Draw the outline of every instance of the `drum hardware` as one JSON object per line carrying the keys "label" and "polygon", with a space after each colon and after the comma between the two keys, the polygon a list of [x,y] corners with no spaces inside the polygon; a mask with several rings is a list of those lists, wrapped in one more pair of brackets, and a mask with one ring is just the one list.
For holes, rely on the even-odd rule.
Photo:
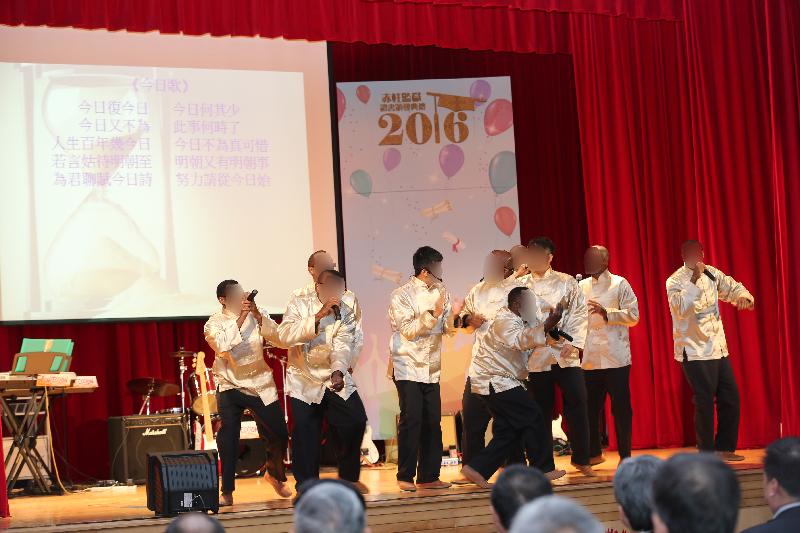
{"label": "drum hardware", "polygon": [[[189,379],[189,388],[192,398],[190,404],[191,411],[198,416],[203,416],[203,400],[204,396],[201,391],[199,373],[193,373]],[[210,414],[218,414],[215,379],[213,373],[209,368],[203,367],[202,371],[206,384],[206,391],[205,396],[208,401],[208,406]]]}
{"label": "drum hardware", "polygon": [[[284,418],[288,428],[288,397],[286,383],[286,379],[287,375],[286,370],[286,366],[287,362],[285,358],[279,357],[271,352],[270,349],[275,347],[268,342],[267,341],[266,351],[267,357],[277,360],[281,366],[282,370],[282,394]],[[287,447],[284,462],[287,466],[291,465],[291,435],[287,443]]]}
{"label": "drum hardware", "polygon": [[160,397],[174,395],[180,390],[177,385],[161,379],[150,377],[144,377],[140,378],[135,378],[127,382],[127,387],[131,393],[143,396],[143,402],[138,414],[150,414],[150,403],[151,397],[156,396]]}
{"label": "drum hardware", "polygon": [[163,414],[181,415],[183,410],[179,407],[173,407],[171,408],[167,408],[159,410],[156,414],[162,415]]}
{"label": "drum hardware", "polygon": [[178,360],[178,370],[180,386],[180,391],[178,394],[180,398],[180,408],[174,408],[184,415],[184,424],[185,430],[190,436],[190,441],[194,439],[190,431],[191,421],[191,413],[188,412],[187,403],[187,396],[189,391],[186,390],[186,373],[188,369],[186,358],[194,358],[194,352],[187,350],[182,346],[176,351],[168,353],[170,357]]}
{"label": "drum hardware", "polygon": [[171,357],[178,359],[178,363],[180,384],[180,407],[182,412],[185,412],[186,407],[185,394],[185,373],[188,368],[185,361],[187,357],[193,357],[194,353],[185,349],[182,345],[179,350],[170,354]]}

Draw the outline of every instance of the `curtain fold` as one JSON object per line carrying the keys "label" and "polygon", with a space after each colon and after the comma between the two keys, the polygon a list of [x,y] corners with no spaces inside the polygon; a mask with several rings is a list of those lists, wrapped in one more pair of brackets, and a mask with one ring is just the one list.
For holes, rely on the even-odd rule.
{"label": "curtain fold", "polygon": [[419,46],[434,45],[450,48],[547,53],[568,52],[567,26],[568,14],[529,10],[510,10],[505,7],[489,7],[465,10],[471,14],[464,17],[465,8],[458,5],[429,5],[409,3],[373,2],[362,0],[336,0],[334,10],[329,0],[63,0],[57,3],[46,0],[8,0],[0,4],[0,23],[10,25],[26,25],[138,31],[156,31],[191,35],[284,37],[290,39],[322,40],[348,42],[382,43]]}
{"label": "curtain fold", "polygon": [[780,388],[782,433],[786,435],[800,435],[800,333],[800,309],[797,304],[800,299],[800,267],[797,258],[800,247],[800,231],[797,226],[800,209],[800,3],[767,0],[765,4],[766,38],[772,142],[771,147],[773,164],[771,173],[774,203],[777,298],[778,321],[770,331],[779,339],[778,372]]}
{"label": "curtain fold", "polygon": [[538,10],[552,12],[577,13],[627,17],[641,19],[666,20],[676,20],[681,18],[682,14],[681,0],[662,0],[657,2],[636,0],[365,0],[377,2],[412,3],[438,5],[458,5],[462,7],[475,7],[479,8],[494,7],[501,7],[518,10]]}
{"label": "curtain fold", "polygon": [[631,331],[632,363],[633,444],[635,448],[681,446],[693,441],[692,411],[689,392],[679,365],[673,358],[670,314],[666,303],[665,280],[680,264],[678,250],[680,242],[693,232],[691,148],[686,81],[683,73],[682,25],[675,23],[636,23],[623,19],[572,15],[571,25],[583,160],[584,185],[590,244],[603,244],[610,250],[610,270],[627,278],[638,296],[641,320]]}
{"label": "curtain fold", "polygon": [[[752,445],[754,434],[770,440],[777,436],[780,411],[779,388],[770,385],[779,382],[778,365],[772,364],[773,354],[778,353],[778,337],[761,333],[771,330],[776,321],[775,262],[771,259],[774,255],[772,189],[769,178],[771,162],[765,155],[769,152],[770,130],[763,43],[757,32],[763,25],[763,9],[758,9],[757,2],[720,3],[714,2],[688,2],[686,32],[689,83],[692,105],[695,185],[694,196],[697,213],[697,236],[705,244],[707,261],[745,284],[756,297],[755,313],[738,312],[729,305],[721,305],[732,362],[744,402],[756,397],[761,408],[758,416],[742,416],[739,442]],[[738,57],[738,61],[719,61],[719,49]]]}

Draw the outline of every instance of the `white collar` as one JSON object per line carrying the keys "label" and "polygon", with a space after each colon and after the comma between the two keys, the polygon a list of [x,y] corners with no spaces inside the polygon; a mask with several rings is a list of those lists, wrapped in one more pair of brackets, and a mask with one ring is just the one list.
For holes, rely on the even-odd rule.
{"label": "white collar", "polygon": [[594,284],[598,283],[602,281],[606,281],[611,279],[611,274],[609,270],[605,269],[604,271],[595,278],[594,276],[588,276],[591,280],[592,284]]}
{"label": "white collar", "polygon": [[793,508],[795,508],[800,507],[800,501],[795,501],[797,502],[790,503],[783,506],[778,509],[773,516],[773,519],[777,518],[780,514]]}

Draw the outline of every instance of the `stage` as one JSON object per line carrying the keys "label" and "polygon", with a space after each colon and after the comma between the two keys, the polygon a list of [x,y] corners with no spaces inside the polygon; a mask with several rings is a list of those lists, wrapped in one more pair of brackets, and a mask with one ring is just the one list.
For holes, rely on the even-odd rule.
{"label": "stage", "polygon": [[[374,533],[416,531],[439,532],[451,531],[470,532],[488,532],[493,530],[488,491],[471,486],[455,487],[445,490],[402,493],[396,488],[394,464],[362,470],[362,480],[372,492],[365,496],[368,503],[368,524]],[[143,486],[73,493],[63,496],[20,497],[10,500],[12,518],[0,522],[8,531],[31,532],[109,530],[124,530],[128,532],[162,532],[169,519],[157,518],[146,507],[146,494]],[[281,499],[260,479],[243,479],[237,481],[234,506],[222,510],[218,517],[228,529],[270,533],[289,532],[292,521],[292,501]],[[566,468],[568,475],[554,483],[556,492],[576,499],[596,515],[606,527],[623,531],[619,521],[611,482],[618,458],[614,452],[606,453],[607,461],[596,468],[600,476],[593,479],[577,474],[569,464],[569,457],[557,457],[558,468]],[[763,501],[761,465],[763,450],[749,450],[742,452],[747,460],[735,465],[742,489],[739,529],[764,521],[771,515]],[[682,450],[635,450],[634,455],[649,453],[665,458]],[[458,467],[443,467],[441,479],[450,480],[458,476]]]}

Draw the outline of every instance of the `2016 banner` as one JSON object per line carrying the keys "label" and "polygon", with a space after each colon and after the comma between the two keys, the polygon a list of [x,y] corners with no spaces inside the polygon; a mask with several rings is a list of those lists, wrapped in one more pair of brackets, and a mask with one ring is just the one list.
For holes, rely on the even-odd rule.
{"label": "2016 banner", "polygon": [[[387,375],[390,329],[387,312],[391,292],[413,275],[412,254],[421,245],[430,245],[444,254],[444,282],[457,306],[472,286],[481,279],[484,259],[493,248],[507,249],[519,242],[517,183],[511,91],[509,77],[337,83],[337,96],[345,260],[348,287],[355,292],[362,306],[365,345],[354,375],[377,439],[395,436],[395,414],[399,411],[395,388]],[[473,337],[460,333],[444,341],[441,384],[443,413],[459,411]]]}

